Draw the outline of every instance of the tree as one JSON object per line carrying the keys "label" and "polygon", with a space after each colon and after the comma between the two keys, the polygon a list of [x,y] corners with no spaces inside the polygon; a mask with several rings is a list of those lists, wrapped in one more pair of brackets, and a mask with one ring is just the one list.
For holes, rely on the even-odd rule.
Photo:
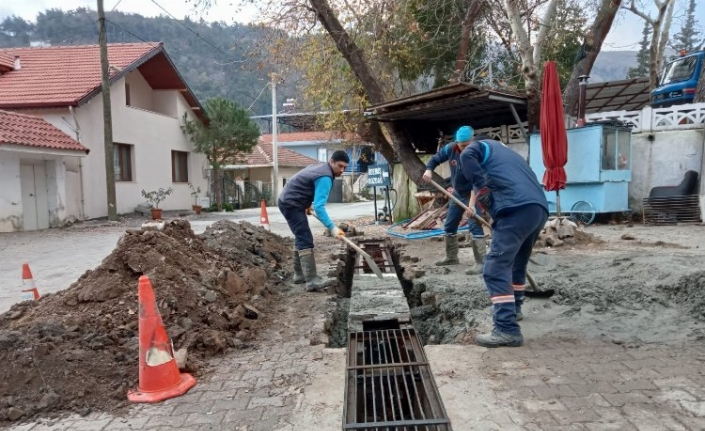
{"label": "tree", "polygon": [[657,10],[655,18],[638,9],[635,0],[631,0],[628,10],[640,17],[651,26],[651,43],[649,53],[649,68],[650,90],[652,90],[658,85],[658,74],[662,67],[666,47],[669,39],[669,35],[675,4],[675,0],[653,0]]}
{"label": "tree", "polygon": [[699,49],[702,42],[702,34],[697,29],[697,22],[695,15],[696,4],[695,0],[690,0],[685,21],[680,30],[674,37],[674,40],[672,44],[673,49],[677,52],[683,50],[689,53],[698,49]]}
{"label": "tree", "polygon": [[222,98],[213,98],[206,101],[204,106],[207,123],[197,120],[189,120],[184,113],[182,130],[193,142],[197,152],[204,154],[210,163],[213,171],[213,180],[215,184],[215,191],[218,210],[222,210],[221,169],[224,163],[236,163],[242,154],[249,153],[257,144],[260,134],[259,128],[250,118],[249,112],[230,101]]}
{"label": "tree", "polygon": [[648,22],[645,22],[642,33],[643,37],[640,43],[640,49],[636,56],[637,62],[637,66],[628,69],[627,78],[635,78],[648,76],[649,72],[649,36],[651,32],[651,27]]}
{"label": "tree", "polygon": [[601,0],[594,21],[586,32],[581,46],[576,56],[574,66],[569,80],[567,86],[564,91],[564,105],[567,114],[572,115],[578,101],[578,78],[583,75],[589,75],[589,74],[600,51],[603,43],[611,28],[615,17],[621,5],[622,0]]}

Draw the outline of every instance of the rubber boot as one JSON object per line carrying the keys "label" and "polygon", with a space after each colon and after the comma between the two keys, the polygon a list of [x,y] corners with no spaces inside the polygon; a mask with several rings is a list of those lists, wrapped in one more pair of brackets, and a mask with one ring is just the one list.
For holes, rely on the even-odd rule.
{"label": "rubber boot", "polygon": [[478,335],[476,338],[476,344],[483,347],[493,348],[496,347],[520,347],[523,343],[523,337],[520,333],[516,335],[503,333],[496,329],[493,329],[492,333]]}
{"label": "rubber boot", "polygon": [[446,255],[444,259],[436,262],[435,263],[436,266],[442,266],[455,265],[459,264],[458,254],[459,252],[459,245],[457,236],[445,236],[445,249]]}
{"label": "rubber boot", "polygon": [[487,247],[484,237],[479,239],[472,239],[472,248],[475,261],[475,265],[464,272],[468,275],[481,274],[483,269],[484,262],[487,251]]}
{"label": "rubber boot", "polygon": [[302,284],[306,281],[302,267],[299,252],[298,250],[294,250],[293,264],[294,270],[294,276],[292,280],[293,284]]}
{"label": "rubber boot", "polygon": [[305,249],[299,251],[300,261],[303,273],[305,278],[307,291],[315,291],[323,289],[329,286],[333,280],[324,280],[317,275],[317,269],[313,249]]}

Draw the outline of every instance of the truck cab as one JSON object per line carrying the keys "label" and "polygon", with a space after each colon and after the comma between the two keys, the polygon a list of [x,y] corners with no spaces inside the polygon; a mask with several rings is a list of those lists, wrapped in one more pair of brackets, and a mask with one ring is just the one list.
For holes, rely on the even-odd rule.
{"label": "truck cab", "polygon": [[702,67],[703,58],[705,57],[705,51],[699,51],[686,55],[683,51],[680,57],[666,64],[664,68],[657,87],[652,92],[652,107],[658,108],[681,104],[692,103],[694,99]]}

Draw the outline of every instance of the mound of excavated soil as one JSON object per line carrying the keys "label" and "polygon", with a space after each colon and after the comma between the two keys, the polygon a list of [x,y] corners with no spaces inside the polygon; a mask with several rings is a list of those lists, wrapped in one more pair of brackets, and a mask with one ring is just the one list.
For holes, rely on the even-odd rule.
{"label": "mound of excavated soil", "polygon": [[699,271],[682,277],[673,284],[656,286],[658,289],[663,291],[675,302],[683,306],[698,320],[705,321],[705,271]]}
{"label": "mound of excavated soil", "polygon": [[200,237],[194,234],[186,220],[167,222],[163,230],[130,230],[120,239],[114,251],[95,269],[87,272],[66,290],[44,296],[39,301],[16,304],[0,318],[0,421],[24,419],[40,414],[74,411],[84,415],[93,410],[114,410],[126,404],[126,390],[138,386],[138,280],[141,275],[149,275],[163,321],[176,349],[186,348],[188,352],[187,370],[200,376],[204,359],[251,341],[271,297],[270,293],[278,291],[282,284],[281,263],[290,256],[291,241],[252,225],[220,221],[211,227]]}

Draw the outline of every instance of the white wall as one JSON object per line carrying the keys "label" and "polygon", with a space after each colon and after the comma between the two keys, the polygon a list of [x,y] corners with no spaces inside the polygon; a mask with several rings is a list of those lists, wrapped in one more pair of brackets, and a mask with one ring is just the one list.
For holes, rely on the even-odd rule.
{"label": "white wall", "polygon": [[22,230],[23,219],[22,198],[21,193],[20,170],[19,155],[12,152],[0,150],[0,232],[10,232]]}
{"label": "white wall", "polygon": [[629,199],[630,207],[636,212],[640,212],[642,208],[642,199],[648,196],[651,188],[659,186],[670,186],[680,184],[686,171],[693,170],[702,174],[703,162],[703,129],[699,130],[679,130],[648,133],[636,133],[632,135],[632,179],[629,189]]}
{"label": "white wall", "polygon": [[[190,209],[193,200],[187,183],[172,183],[171,166],[171,150],[189,152],[189,181],[204,191],[209,189],[203,172],[208,165],[205,156],[194,152],[193,145],[181,131],[181,118],[185,112],[191,120],[196,118],[185,100],[177,90],[160,90],[159,103],[164,103],[171,98],[174,102],[174,116],[168,116],[126,105],[124,78],[111,86],[111,105],[113,117],[113,142],[133,145],[133,181],[116,183],[117,213],[131,213],[138,204],[145,202],[141,195],[142,188],[148,191],[171,187],[175,190],[159,207],[168,210]],[[85,218],[95,218],[107,216],[107,195],[105,181],[102,98],[98,95],[85,104],[75,109],[76,118],[80,127],[80,142],[91,150],[83,162],[83,171],[85,210]],[[76,139],[75,125],[68,109],[37,110],[32,113],[41,117]],[[153,95],[139,95],[145,91],[152,92],[140,74],[136,71],[125,77],[131,84],[131,103],[152,104]],[[75,174],[71,174],[70,184],[75,183]]]}
{"label": "white wall", "polygon": [[129,84],[130,92],[130,106],[147,110],[154,110],[153,98],[154,92],[147,82],[139,72],[135,71],[128,74],[125,78],[111,87],[111,99],[121,99],[124,105],[126,101],[125,83]]}

